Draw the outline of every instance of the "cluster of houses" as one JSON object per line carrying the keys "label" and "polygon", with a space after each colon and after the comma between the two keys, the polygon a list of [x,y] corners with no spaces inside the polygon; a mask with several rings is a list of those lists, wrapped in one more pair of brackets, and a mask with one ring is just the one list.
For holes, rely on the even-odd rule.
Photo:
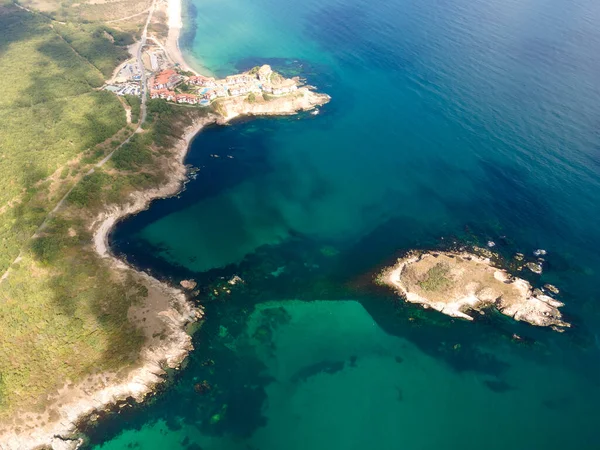
{"label": "cluster of houses", "polygon": [[[174,70],[170,69],[162,71],[150,79],[150,96],[154,99],[159,98],[178,103],[208,105],[214,100],[221,97],[235,97],[255,93],[265,92],[274,95],[286,95],[298,89],[296,81],[291,79],[285,79],[278,74],[272,71],[270,66],[265,65],[250,72],[229,76],[224,79],[216,79],[211,77],[197,76],[183,77]],[[196,90],[192,93],[175,93],[174,88],[182,82],[189,88],[193,86]]]}
{"label": "cluster of houses", "polygon": [[127,62],[121,68],[110,84],[105,84],[104,89],[114,93],[120,96],[129,95],[140,96],[141,90],[140,81],[142,77],[142,71],[137,63],[138,62]]}
{"label": "cluster of houses", "polygon": [[140,87],[139,83],[133,84],[135,83],[125,83],[123,84],[119,84],[107,85],[103,88],[120,96],[129,95],[140,96]]}

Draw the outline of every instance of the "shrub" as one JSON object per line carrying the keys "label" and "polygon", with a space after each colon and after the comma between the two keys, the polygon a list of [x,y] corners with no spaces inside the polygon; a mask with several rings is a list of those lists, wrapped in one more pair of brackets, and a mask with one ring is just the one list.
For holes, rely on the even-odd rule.
{"label": "shrub", "polygon": [[105,182],[107,179],[107,175],[103,172],[97,169],[95,172],[83,178],[70,193],[68,199],[69,202],[80,207],[97,205],[102,201],[101,192]]}
{"label": "shrub", "polygon": [[450,268],[447,264],[443,263],[438,263],[429,269],[422,280],[417,283],[423,290],[430,291],[439,291],[447,288],[450,283],[450,279],[446,276],[449,272]]}

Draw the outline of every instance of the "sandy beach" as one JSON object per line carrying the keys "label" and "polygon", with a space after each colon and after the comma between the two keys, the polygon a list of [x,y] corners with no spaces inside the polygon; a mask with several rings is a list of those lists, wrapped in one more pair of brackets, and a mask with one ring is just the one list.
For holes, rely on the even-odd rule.
{"label": "sandy beach", "polygon": [[167,12],[169,29],[167,39],[165,43],[165,50],[168,56],[174,64],[178,64],[184,70],[199,75],[199,72],[190,67],[183,57],[179,44],[179,38],[183,27],[182,14],[182,4],[183,0],[168,0],[168,7]]}

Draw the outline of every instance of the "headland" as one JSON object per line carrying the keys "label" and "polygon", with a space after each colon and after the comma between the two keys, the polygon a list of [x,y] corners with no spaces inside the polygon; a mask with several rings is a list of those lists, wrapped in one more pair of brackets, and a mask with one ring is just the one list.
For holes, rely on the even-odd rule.
{"label": "headland", "polygon": [[[103,88],[122,98],[138,97],[138,125],[129,136],[83,177],[79,179],[78,183],[109,165],[112,157],[145,135],[144,122],[147,112],[147,96],[155,102],[163,102],[181,112],[185,126],[183,132],[172,136],[168,147],[151,161],[152,166],[144,169],[146,173],[152,173],[158,182],[147,184],[142,188],[128,189],[125,196],[116,202],[104,202],[104,207],[87,214],[84,222],[92,241],[82,244],[98,258],[116,280],[133,280],[144,292],[143,299],[127,309],[127,318],[143,337],[143,343],[134,363],[113,372],[99,371],[83,380],[67,380],[59,391],[48,396],[48,406],[42,411],[17,410],[13,423],[0,432],[0,448],[4,450],[37,448],[70,449],[80,447],[82,440],[78,433],[78,423],[95,417],[95,413],[129,398],[140,401],[153,392],[155,386],[165,380],[166,369],[178,368],[193,346],[188,326],[202,318],[202,309],[189,300],[182,290],[164,283],[114,257],[109,250],[108,237],[113,227],[125,217],[147,208],[152,200],[175,195],[187,178],[187,171],[183,162],[192,138],[207,124],[225,124],[238,116],[287,115],[315,108],[328,102],[330,97],[301,84],[298,79],[286,79],[265,66],[219,80],[201,75],[186,64],[178,45],[178,39],[181,28],[181,0],[163,2],[154,1],[148,12],[140,42],[130,47],[131,57],[117,68]],[[158,17],[168,17],[168,34],[147,32],[149,23]],[[56,215],[69,206],[69,196],[75,185],[51,213]],[[126,106],[129,124],[134,108]],[[153,16],[161,8],[168,13]],[[155,113],[153,121],[160,120],[160,114]],[[118,172],[111,168],[111,176],[118,176]],[[69,236],[76,234],[70,229]]]}

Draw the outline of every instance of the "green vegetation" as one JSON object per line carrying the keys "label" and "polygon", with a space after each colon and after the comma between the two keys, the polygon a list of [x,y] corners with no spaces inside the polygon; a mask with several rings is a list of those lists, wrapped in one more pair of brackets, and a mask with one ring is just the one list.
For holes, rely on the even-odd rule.
{"label": "green vegetation", "polygon": [[30,249],[4,282],[0,294],[0,315],[3,325],[0,331],[0,370],[6,394],[0,399],[1,417],[18,407],[44,407],[44,395],[64,384],[65,380],[80,380],[92,370],[117,370],[125,364],[135,361],[143,338],[127,319],[127,310],[132,302],[142,300],[132,279],[121,282],[90,252],[81,251],[81,244],[89,238],[81,228],[78,235],[70,237],[65,222],[51,223],[49,235],[33,241]]}
{"label": "green vegetation", "polygon": [[256,101],[256,95],[254,93],[250,93],[247,98],[248,102],[251,103],[255,103]]}
{"label": "green vegetation", "polygon": [[140,97],[131,95],[126,95],[123,97],[131,109],[131,117],[132,123],[138,123],[139,121],[141,111],[140,109],[141,105],[141,101]]}
{"label": "green vegetation", "polygon": [[69,205],[74,208],[96,213],[110,204],[120,203],[130,192],[158,185],[164,181],[165,174],[161,169],[163,162],[167,160],[170,155],[170,150],[174,143],[181,137],[184,127],[190,124],[193,118],[198,118],[211,113],[205,108],[187,108],[156,99],[148,101],[148,118],[146,132],[142,134],[134,134],[130,140],[116,151],[105,169],[96,169],[93,174],[85,177],[72,191],[67,200]]}
{"label": "green vegetation", "polygon": [[183,93],[188,93],[192,91],[192,87],[185,83],[182,83],[176,87],[176,92]]}
{"label": "green vegetation", "polygon": [[[0,65],[3,69],[3,76],[0,80],[0,110],[2,161],[0,168],[0,272],[4,272],[17,255],[24,242],[29,239],[50,208],[56,186],[42,182],[60,169],[60,179],[69,180],[63,167],[87,149],[96,147],[97,157],[105,154],[101,144],[115,134],[126,125],[124,111],[117,98],[107,92],[94,90],[103,84],[103,75],[99,70],[69,44],[57,31],[61,26],[41,16],[13,8],[0,15]],[[106,40],[97,48],[104,48],[108,45],[116,48],[106,58],[95,54],[96,62],[102,61],[109,72],[108,61],[116,65],[121,50]],[[94,38],[79,30],[77,42],[81,44],[86,36],[89,43]]]}
{"label": "green vegetation", "polygon": [[[55,19],[59,21],[68,22],[88,23],[105,21],[117,19],[140,13],[149,7],[152,1],[147,0],[121,0],[106,2],[100,2],[92,0],[19,0],[19,3],[27,7],[41,12],[49,18]],[[135,18],[139,21],[144,21],[143,16]]]}
{"label": "green vegetation", "polygon": [[276,72],[272,72],[270,76],[270,81],[273,85],[282,84],[285,79],[283,76]]}
{"label": "green vegetation", "polygon": [[[86,25],[77,25],[69,23],[65,25],[57,24],[52,25],[55,31],[80,55],[101,72],[104,78],[109,78],[117,65],[124,60],[128,59],[129,55],[126,48],[116,45],[112,41],[117,41],[112,34],[108,33],[109,27],[102,27]],[[123,37],[124,33],[119,33],[115,31],[112,33],[119,37],[119,42],[127,42],[131,43],[131,37],[127,38]]]}
{"label": "green vegetation", "polygon": [[96,32],[103,32],[109,35],[104,37],[110,37],[112,41],[115,45],[120,47],[127,46],[134,44],[136,40],[132,34],[111,28],[107,26],[102,25],[96,27]]}
{"label": "green vegetation", "polygon": [[417,283],[423,290],[430,291],[440,291],[448,288],[451,282],[451,281],[447,276],[450,270],[449,264],[442,263],[438,263],[430,268],[427,272],[422,280]]}
{"label": "green vegetation", "polygon": [[[124,34],[104,27],[54,23],[46,17],[9,6],[0,8],[0,66],[3,70],[0,86],[0,121],[2,128],[0,135],[0,274],[11,268],[0,287],[0,422],[13,417],[16,411],[45,409],[48,396],[67,381],[78,382],[98,371],[119,371],[137,360],[144,338],[127,317],[128,307],[143,300],[148,291],[130,276],[115,272],[91,249],[90,222],[105,202],[120,202],[127,189],[158,181],[160,177],[150,173],[132,173],[122,182],[116,165],[110,171],[97,170],[89,176],[84,176],[93,164],[123,142],[134,131],[126,125],[124,109],[117,97],[108,92],[96,90],[123,57],[125,50],[117,45],[131,42]],[[145,163],[149,169],[153,160],[143,155],[153,142],[153,133],[137,137],[117,151],[119,167],[132,169]],[[36,236],[32,237],[50,211],[74,184],[67,207],[59,211]],[[127,99],[132,108],[132,116],[140,114],[140,102]],[[132,152],[128,158],[120,154],[120,150]]]}
{"label": "green vegetation", "polygon": [[195,73],[191,72],[192,71],[178,70],[178,73],[184,76],[191,77],[191,76],[195,76]]}
{"label": "green vegetation", "polygon": [[147,134],[143,135],[134,135],[132,139],[126,144],[116,151],[111,160],[112,164],[117,170],[126,171],[131,171],[139,168],[152,162],[152,153],[149,147],[151,143],[151,135]]}
{"label": "green vegetation", "polygon": [[[82,3],[77,7],[69,0],[59,3],[54,0],[28,0],[27,6],[43,9],[46,15],[29,13],[12,6],[0,7],[0,63],[4,75],[0,81],[0,122],[2,126],[0,137],[0,274],[11,268],[0,285],[0,428],[9,423],[22,411],[44,412],[57,390],[66,383],[79,383],[100,372],[110,372],[120,376],[138,360],[144,339],[153,339],[128,318],[130,308],[143,302],[149,291],[131,272],[116,271],[93,250],[90,230],[99,213],[111,205],[121,205],[131,192],[164,182],[164,167],[172,161],[173,145],[191,121],[210,112],[207,108],[188,108],[156,100],[148,101],[148,117],[143,125],[144,133],[133,133],[135,127],[127,124],[123,104],[112,93],[97,90],[122,59],[128,39],[124,34],[96,24],[58,24],[47,17],[81,17],[84,12],[107,6]],[[132,119],[139,122],[140,102],[138,98],[125,98],[132,111]],[[113,158],[101,168],[92,165],[114,150]],[[73,188],[63,205],[52,216],[48,214],[67,193]],[[108,6],[123,5],[149,6],[138,2],[115,2]]]}

